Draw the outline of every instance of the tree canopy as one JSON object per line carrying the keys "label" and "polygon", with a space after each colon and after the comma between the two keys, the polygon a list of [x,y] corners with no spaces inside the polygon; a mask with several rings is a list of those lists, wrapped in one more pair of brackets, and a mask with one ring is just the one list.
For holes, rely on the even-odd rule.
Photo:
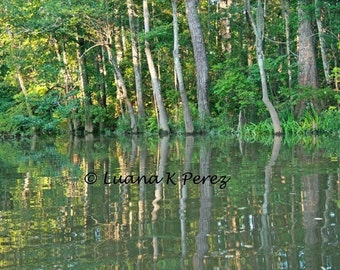
{"label": "tree canopy", "polygon": [[[37,133],[46,134],[71,132],[76,133],[109,132],[126,133],[170,131],[176,133],[208,132],[212,133],[243,132],[254,130],[274,133],[273,125],[267,125],[270,115],[262,101],[263,79],[267,85],[269,99],[277,111],[285,134],[312,131],[330,132],[339,130],[340,30],[340,5],[339,1],[304,0],[246,1],[242,0],[188,1],[144,1],[144,9],[141,1],[131,1],[102,0],[94,1],[36,0],[32,1],[4,0],[0,5],[0,133],[4,135]],[[261,79],[256,50],[256,38],[250,18],[257,18],[256,24],[261,26],[264,75]],[[188,119],[192,119],[193,127],[187,128]],[[151,55],[154,68],[150,66]],[[145,20],[148,13],[148,26]],[[201,33],[192,29],[201,29]],[[263,13],[259,14],[260,5]]]}

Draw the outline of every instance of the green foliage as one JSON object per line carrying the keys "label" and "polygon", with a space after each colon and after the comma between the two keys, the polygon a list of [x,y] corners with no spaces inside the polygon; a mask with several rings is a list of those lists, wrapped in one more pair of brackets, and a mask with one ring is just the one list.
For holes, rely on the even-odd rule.
{"label": "green foliage", "polygon": [[129,119],[125,116],[126,117],[122,117],[118,118],[116,122],[116,126],[114,132],[115,134],[120,135],[127,133],[127,131],[131,129]]}
{"label": "green foliage", "polygon": [[339,209],[340,207],[340,200],[334,200],[334,201],[336,204]]}
{"label": "green foliage", "polygon": [[234,112],[239,110],[243,110],[255,102],[256,98],[256,90],[254,90],[254,87],[247,74],[248,72],[246,68],[241,66],[237,64],[235,60],[226,60],[224,63],[218,64],[213,67],[213,71],[220,74],[220,76],[213,87],[212,99],[215,101],[214,107],[217,113],[226,112]]}
{"label": "green foliage", "polygon": [[[335,106],[331,106],[326,110],[322,111],[321,114],[317,113],[315,109],[312,105],[307,106],[307,107],[299,121],[295,120],[292,114],[286,116],[286,118],[282,118],[281,123],[285,137],[290,138],[296,137],[300,136],[303,137],[310,134],[314,134],[314,135],[326,133],[327,134],[332,134],[339,135],[340,127],[340,112]],[[262,121],[256,124],[252,123],[245,125],[240,132],[240,136],[249,140],[261,140],[262,137],[270,136],[273,132],[270,119],[266,119],[265,121]]]}
{"label": "green foliage", "polygon": [[300,124],[296,121],[292,115],[290,115],[287,119],[283,119],[281,123],[283,131],[286,137],[287,136],[299,136],[303,135],[304,131]]}
{"label": "green foliage", "polygon": [[[84,126],[85,112],[90,114],[95,125],[105,126],[109,130],[115,125],[117,134],[129,132],[130,128],[129,118],[118,115],[119,107],[114,73],[106,52],[99,44],[111,42],[132,103],[136,109],[136,99],[129,24],[126,3],[112,0],[96,2],[56,0],[34,1],[5,0],[0,17],[0,133],[22,134],[31,132],[32,127],[39,133],[61,133],[71,119],[77,119]],[[185,2],[178,3],[178,15],[180,34],[180,54],[185,86],[196,131],[215,135],[236,133],[239,112],[242,112],[245,125],[240,135],[255,138],[272,134],[268,112],[262,101],[261,84],[258,67],[255,63],[255,50],[252,30],[243,13],[244,5],[241,1],[233,1],[228,7],[218,6],[217,1],[201,1],[198,7],[206,44],[211,79],[210,100],[211,116],[203,121],[198,121],[195,67],[192,45],[185,13]],[[267,3],[264,50],[269,96],[279,113],[284,132],[287,136],[303,135],[316,129],[320,132],[334,132],[338,129],[340,93],[329,89],[300,88],[297,84],[297,62],[293,52],[288,66],[285,44],[285,23],[281,15],[281,6],[273,2]],[[134,5],[135,18],[134,25],[137,32],[143,83],[143,97],[147,116],[145,122],[140,120],[138,130],[151,134],[158,134],[158,127],[148,67],[143,52],[144,40],[149,40],[159,73],[163,99],[168,115],[171,131],[180,135],[185,131],[179,92],[174,90],[173,39],[171,1],[156,0],[150,7],[150,32],[145,34],[143,30],[142,6],[140,2]],[[336,65],[339,54],[340,44],[337,38],[340,32],[340,25],[337,20],[338,4],[333,3],[320,3],[324,12],[323,24],[327,31],[323,34],[327,45],[332,81],[339,82],[340,70]],[[86,93],[92,104],[89,109],[84,107],[83,93],[78,91],[81,80],[79,72],[77,38],[80,34],[82,39],[81,46],[85,53],[88,87]],[[292,9],[294,4],[290,3],[290,18],[291,48],[296,48],[296,34],[299,23],[296,9]],[[28,97],[27,101],[33,115],[29,115],[25,97],[18,81],[18,71],[22,76]],[[294,115],[296,107],[303,100],[309,104],[298,118]],[[288,67],[293,77],[293,88],[288,88]],[[322,62],[318,53],[319,74],[322,73]]]}
{"label": "green foliage", "polygon": [[139,37],[140,42],[143,43],[147,40],[149,41],[153,40],[157,40],[157,43],[154,45],[159,48],[172,46],[172,44],[171,39],[169,41],[169,37],[172,37],[172,24],[168,23],[170,24],[163,24],[157,27],[152,28],[148,33],[140,33],[138,37]]}
{"label": "green foliage", "polygon": [[152,133],[154,134],[158,134],[158,127],[157,116],[155,115],[151,115],[153,116],[148,116],[146,119],[145,123],[145,127],[147,131],[147,133],[152,134]]}
{"label": "green foliage", "polygon": [[16,104],[12,107],[11,107],[5,112],[1,112],[0,115],[0,131],[1,133],[10,134],[15,134],[13,135],[21,134],[29,132],[30,128],[32,125],[32,119],[31,119],[27,116],[25,116],[26,110],[24,103],[20,104]]}
{"label": "green foliage", "polygon": [[[331,79],[332,77],[335,83],[336,81],[339,85],[340,81],[340,67],[334,67],[330,76],[331,76]],[[340,48],[340,44],[339,42],[339,46]],[[340,99],[338,99],[339,101],[340,103]]]}
{"label": "green foliage", "polygon": [[259,140],[263,137],[272,137],[273,132],[274,132],[271,120],[269,118],[265,120],[258,123],[259,124],[251,123],[247,124],[241,129],[240,133],[240,137],[242,138],[246,138],[254,141]]}
{"label": "green foliage", "polygon": [[331,133],[338,133],[339,135],[340,129],[340,111],[334,106],[330,106],[327,110],[323,111],[320,116],[320,120],[318,123],[318,129],[321,131]]}

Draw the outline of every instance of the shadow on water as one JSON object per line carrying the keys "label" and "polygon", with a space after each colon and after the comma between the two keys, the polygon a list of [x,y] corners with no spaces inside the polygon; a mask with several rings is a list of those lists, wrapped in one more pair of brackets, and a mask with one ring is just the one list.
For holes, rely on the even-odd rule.
{"label": "shadow on water", "polygon": [[29,141],[1,142],[0,147],[0,251],[1,257],[0,268],[40,269],[45,268],[78,269],[262,269],[336,269],[340,265],[338,216],[340,212],[337,203],[340,199],[339,157],[339,141],[307,147],[302,145],[288,146],[277,136],[271,146],[234,140],[192,136],[176,138],[163,137],[158,140],[135,136],[118,138],[96,137],[88,135],[83,138],[78,137],[41,139],[36,137]]}

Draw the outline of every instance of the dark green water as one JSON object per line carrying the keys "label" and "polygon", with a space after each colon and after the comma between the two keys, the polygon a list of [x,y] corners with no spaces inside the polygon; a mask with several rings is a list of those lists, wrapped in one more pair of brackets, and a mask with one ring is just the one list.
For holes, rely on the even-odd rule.
{"label": "dark green water", "polygon": [[[309,138],[293,146],[278,140],[268,145],[240,142],[236,140],[201,137],[151,139],[147,138],[98,138],[89,136],[85,138],[36,138],[29,140],[0,142],[0,269],[217,269],[340,269],[340,139]],[[85,180],[97,182],[88,185]]]}

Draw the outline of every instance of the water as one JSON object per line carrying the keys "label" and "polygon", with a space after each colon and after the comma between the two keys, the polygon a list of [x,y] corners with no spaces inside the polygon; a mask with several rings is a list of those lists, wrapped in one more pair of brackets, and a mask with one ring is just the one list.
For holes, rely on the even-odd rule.
{"label": "water", "polygon": [[306,141],[292,146],[280,140],[267,144],[241,142],[236,140],[201,137],[175,138],[143,138],[139,137],[109,138],[89,136],[85,138],[35,138],[28,140],[0,142],[0,269],[7,269],[243,269],[340,269],[339,228],[340,204],[340,139],[310,138]]}

